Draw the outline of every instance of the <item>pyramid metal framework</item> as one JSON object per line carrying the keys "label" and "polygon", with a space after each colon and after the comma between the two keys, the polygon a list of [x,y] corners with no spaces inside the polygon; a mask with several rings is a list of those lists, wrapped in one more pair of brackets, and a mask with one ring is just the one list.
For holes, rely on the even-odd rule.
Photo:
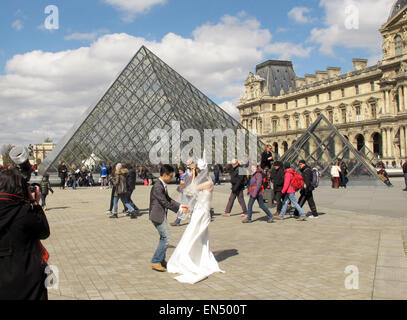
{"label": "pyramid metal framework", "polygon": [[[254,137],[238,122],[149,50],[143,45],[96,105],[89,108],[69,132],[65,136],[43,162],[40,168],[40,172],[55,172],[59,164],[64,161],[68,164],[82,165],[85,163],[98,164],[102,162],[129,162],[139,164],[151,164],[149,160],[149,153],[153,144],[149,139],[149,133],[154,129],[159,128],[171,132],[172,121],[179,121],[181,131],[188,129],[197,129],[202,133],[207,129],[243,129],[247,134],[246,142]],[[262,142],[256,141],[259,157],[264,146]],[[222,150],[213,150],[213,152],[223,152],[226,161],[226,143]],[[244,150],[248,154],[248,142]]]}
{"label": "pyramid metal framework", "polygon": [[378,176],[376,171],[369,161],[371,152],[366,147],[363,153],[356,150],[351,144],[322,113],[316,120],[282,157],[280,161],[289,162],[296,170],[298,165],[299,160],[305,160],[311,168],[318,168],[322,176],[322,180],[331,180],[330,169],[336,160],[344,161],[348,167],[348,172],[349,184],[354,185],[383,185],[382,181]]}

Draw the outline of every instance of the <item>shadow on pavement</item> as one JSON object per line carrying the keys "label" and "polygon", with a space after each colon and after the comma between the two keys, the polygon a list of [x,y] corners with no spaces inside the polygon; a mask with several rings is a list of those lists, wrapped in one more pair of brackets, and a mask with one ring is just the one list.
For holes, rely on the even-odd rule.
{"label": "shadow on pavement", "polygon": [[233,256],[239,255],[238,250],[234,249],[229,249],[227,250],[213,252],[214,255],[216,260],[219,262],[223,261]]}

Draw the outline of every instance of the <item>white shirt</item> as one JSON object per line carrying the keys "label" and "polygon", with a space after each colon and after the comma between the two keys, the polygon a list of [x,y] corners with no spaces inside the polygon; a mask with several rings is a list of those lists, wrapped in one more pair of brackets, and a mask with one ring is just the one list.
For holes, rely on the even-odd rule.
{"label": "white shirt", "polygon": [[336,165],[332,166],[331,171],[331,175],[336,178],[340,177],[340,174],[341,170],[339,166],[334,166]]}
{"label": "white shirt", "polygon": [[168,193],[167,189],[167,185],[160,177],[159,179],[162,183],[164,187],[166,192]]}

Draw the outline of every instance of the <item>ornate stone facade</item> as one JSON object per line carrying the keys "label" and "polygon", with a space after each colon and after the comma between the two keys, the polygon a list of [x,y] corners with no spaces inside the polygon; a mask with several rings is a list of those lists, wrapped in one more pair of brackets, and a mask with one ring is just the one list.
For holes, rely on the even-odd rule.
{"label": "ornate stone facade", "polygon": [[38,164],[42,163],[45,158],[56,146],[56,144],[51,141],[47,141],[47,140],[40,144],[35,144],[33,148],[33,156],[34,154],[33,164]]}
{"label": "ornate stone facade", "polygon": [[[379,30],[383,36],[383,59],[373,66],[367,67],[367,59],[353,59],[354,70],[341,75],[341,68],[328,67],[325,71],[316,71],[315,75],[306,74],[304,78],[295,78],[295,83],[289,86],[281,84],[280,95],[270,95],[268,88],[279,86],[279,77],[264,79],[251,73],[245,82],[246,95],[241,97],[238,106],[241,124],[250,130],[257,133],[263,142],[273,145],[275,150],[280,156],[304,133],[306,128],[313,123],[319,114],[323,113],[356,148],[360,149],[365,145],[382,159],[390,163],[395,160],[397,164],[407,155],[406,137],[407,131],[407,5],[403,3],[402,7],[392,11],[390,18]],[[291,63],[286,61],[268,61],[261,66],[269,64],[271,72],[275,72],[274,65]],[[263,67],[262,74],[266,74]],[[276,82],[271,84],[267,81]]]}

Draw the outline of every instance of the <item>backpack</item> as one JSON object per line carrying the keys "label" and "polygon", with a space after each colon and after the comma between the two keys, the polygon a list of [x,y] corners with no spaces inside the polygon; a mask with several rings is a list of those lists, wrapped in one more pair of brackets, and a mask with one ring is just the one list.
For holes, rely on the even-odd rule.
{"label": "backpack", "polygon": [[300,173],[294,172],[293,175],[291,182],[291,186],[297,191],[303,188],[304,184],[304,179]]}
{"label": "backpack", "polygon": [[270,186],[270,180],[267,174],[263,172],[262,173],[262,188],[264,189],[268,189],[272,188]]}
{"label": "backpack", "polygon": [[[263,195],[264,193],[265,188],[263,182],[264,184],[263,172],[261,176],[262,182],[262,184],[260,188],[259,194]],[[255,189],[255,186],[250,186],[248,189],[248,193],[252,193],[250,192]],[[258,176],[258,172],[256,172],[256,179],[260,178]]]}
{"label": "backpack", "polygon": [[312,171],[312,178],[311,185],[315,190],[319,185],[320,174],[317,168],[313,168]]}

